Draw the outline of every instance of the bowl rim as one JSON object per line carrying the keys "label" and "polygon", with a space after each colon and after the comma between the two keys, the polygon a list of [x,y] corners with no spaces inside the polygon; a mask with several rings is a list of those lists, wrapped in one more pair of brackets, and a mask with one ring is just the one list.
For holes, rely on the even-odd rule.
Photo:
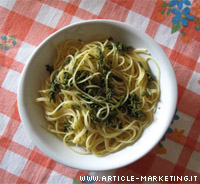
{"label": "bowl rim", "polygon": [[[24,119],[26,119],[23,108],[22,107],[23,93],[24,95],[23,87],[25,80],[25,76],[30,64],[34,57],[38,52],[45,44],[48,40],[50,40],[55,36],[63,31],[72,27],[90,23],[107,23],[116,24],[121,26],[125,26],[132,29],[137,33],[139,30],[136,29],[129,24],[120,21],[107,19],[94,19],[90,20],[85,20],[83,21],[70,24],[56,31],[43,40],[36,48],[27,61],[21,74],[17,93],[17,97],[18,109],[21,121],[27,132],[29,132],[29,128],[27,123],[25,123]],[[47,152],[45,150],[38,142],[34,140],[32,136],[30,133],[29,137],[35,146],[43,153],[48,157],[55,161],[64,165],[72,168],[90,171],[98,171],[115,169],[123,167],[132,163],[142,158],[143,157],[153,149],[158,143],[161,139],[162,137],[151,145],[149,149],[144,151],[143,154],[142,154],[135,159],[130,159],[126,162],[120,165],[111,166],[107,166],[103,168],[93,167],[79,167],[71,165],[68,165],[62,162]],[[147,38],[152,40],[151,41],[155,43],[163,52],[168,61],[171,66],[171,71],[173,75],[174,81],[174,103],[171,111],[174,115],[176,109],[178,97],[178,92],[176,76],[174,70],[168,57],[159,44],[152,38],[147,34],[144,32],[139,33],[143,35]],[[173,118],[173,116],[171,113],[171,121],[169,121],[162,133],[164,136],[164,134],[167,130]]]}

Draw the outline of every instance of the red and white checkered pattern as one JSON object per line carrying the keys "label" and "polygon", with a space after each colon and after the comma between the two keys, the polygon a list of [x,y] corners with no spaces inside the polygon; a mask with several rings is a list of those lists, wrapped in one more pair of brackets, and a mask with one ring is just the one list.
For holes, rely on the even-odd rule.
{"label": "red and white checkered pattern", "polygon": [[[200,32],[194,29],[195,24],[191,22],[187,29],[188,42],[179,31],[171,35],[172,19],[172,14],[164,18],[158,15],[160,11],[159,7],[164,8],[161,4],[164,2],[169,3],[169,0],[60,0],[0,0],[0,36],[7,35],[15,35],[17,44],[12,46],[7,50],[4,49],[0,50],[0,155],[0,183],[30,183],[34,184],[39,183],[73,183],[74,178],[80,181],[80,176],[92,175],[95,176],[136,176],[198,176],[198,181],[192,183],[200,183],[200,53]],[[63,27],[72,23],[89,19],[112,19],[122,21],[150,35],[164,50],[170,59],[176,74],[178,85],[178,102],[177,107],[178,111],[176,114],[179,118],[174,121],[170,128],[174,130],[173,133],[166,133],[165,139],[162,143],[162,153],[158,152],[159,144],[149,153],[141,159],[136,162],[125,167],[110,171],[95,172],[83,171],[67,167],[54,161],[42,154],[27,136],[24,130],[18,113],[17,100],[17,89],[20,76],[28,58],[35,49],[38,44],[55,31]],[[127,181],[113,181],[109,183],[131,183]],[[192,3],[200,3],[200,0],[193,0]],[[200,22],[200,17],[196,16],[195,18]],[[94,183],[108,183],[104,181]],[[147,182],[138,182],[141,183],[149,183]]]}

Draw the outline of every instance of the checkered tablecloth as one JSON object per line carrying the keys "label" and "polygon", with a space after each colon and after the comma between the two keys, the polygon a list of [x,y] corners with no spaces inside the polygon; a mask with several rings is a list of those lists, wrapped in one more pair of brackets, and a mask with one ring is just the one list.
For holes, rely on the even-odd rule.
{"label": "checkered tablecloth", "polygon": [[[166,183],[200,183],[200,0],[0,0],[0,184],[24,183],[29,184],[51,183],[53,184],[90,183]],[[19,116],[17,104],[17,90],[21,73],[30,55],[43,40],[51,34],[59,29],[72,23],[90,19],[112,19],[124,22],[150,35],[164,50],[168,56],[171,62],[176,74],[178,85],[178,100],[177,109],[172,122],[166,133],[158,145],[153,148],[148,154],[136,162],[125,167],[109,171],[96,172],[79,170],[70,168],[58,163],[41,153],[26,134],[22,123]],[[98,176],[103,181],[81,181],[80,176]]]}

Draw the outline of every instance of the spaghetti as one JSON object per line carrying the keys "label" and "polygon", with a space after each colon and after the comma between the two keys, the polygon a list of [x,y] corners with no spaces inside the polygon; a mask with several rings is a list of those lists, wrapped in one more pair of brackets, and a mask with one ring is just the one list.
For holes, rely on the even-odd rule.
{"label": "spaghetti", "polygon": [[[154,116],[154,112],[160,96],[160,88],[159,83],[160,74],[159,67],[148,51],[144,49],[135,49],[130,46],[126,46],[119,42],[114,42],[111,37],[103,41],[98,41],[84,42],[80,40],[69,40],[62,43],[57,46],[57,54],[54,60],[53,66],[46,65],[47,69],[51,75],[43,82],[41,91],[39,91],[40,95],[35,101],[40,102],[44,108],[46,118],[48,122],[47,130],[63,140],[64,144],[71,148],[70,144],[77,145],[87,150],[83,154],[93,153],[98,156],[103,156],[118,151],[126,146],[135,142],[141,135],[145,128],[152,123]],[[156,65],[158,69],[158,74],[157,81],[152,74],[149,67],[148,61],[153,61]],[[142,57],[141,54],[144,54],[148,57]]]}

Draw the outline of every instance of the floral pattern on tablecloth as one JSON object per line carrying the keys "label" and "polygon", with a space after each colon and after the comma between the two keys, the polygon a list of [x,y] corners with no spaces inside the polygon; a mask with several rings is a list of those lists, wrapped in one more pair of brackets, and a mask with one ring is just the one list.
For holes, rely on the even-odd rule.
{"label": "floral pattern on tablecloth", "polygon": [[180,31],[182,35],[182,41],[185,43],[191,41],[192,35],[187,32],[191,30],[199,31],[200,27],[200,1],[198,0],[194,0],[191,4],[191,1],[187,0],[171,0],[167,2],[163,0],[157,0],[156,7],[157,5],[158,10],[156,14],[156,17],[159,22],[165,21],[163,20],[167,19],[171,19],[172,23],[171,34],[176,33],[174,32]]}
{"label": "floral pattern on tablecloth", "polygon": [[11,47],[16,45],[17,44],[16,37],[17,36],[11,35],[3,35],[1,36],[0,49],[3,50],[9,50],[10,48]]}

